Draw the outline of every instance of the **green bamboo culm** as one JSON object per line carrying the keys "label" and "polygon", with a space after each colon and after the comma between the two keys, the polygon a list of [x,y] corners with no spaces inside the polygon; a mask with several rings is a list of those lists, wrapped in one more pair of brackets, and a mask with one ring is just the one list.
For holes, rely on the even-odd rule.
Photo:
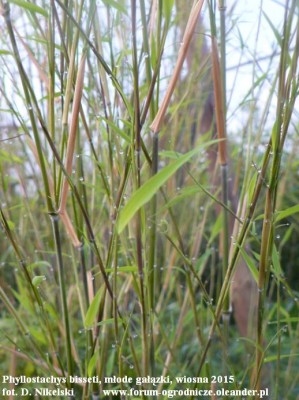
{"label": "green bamboo culm", "polygon": [[270,270],[270,262],[273,250],[275,234],[275,222],[274,218],[275,214],[281,168],[282,156],[290,122],[290,118],[293,112],[294,106],[298,93],[298,84],[297,73],[299,50],[299,41],[298,16],[296,27],[296,39],[294,51],[291,59],[289,72],[287,69],[287,60],[291,37],[291,29],[295,15],[296,1],[292,1],[289,8],[285,9],[283,32],[281,44],[281,51],[278,84],[278,93],[275,125],[272,130],[271,141],[272,161],[268,178],[269,182],[266,187],[265,203],[259,268],[258,287],[258,303],[257,326],[256,363],[253,377],[254,379],[254,387],[259,389],[262,385],[261,380],[261,374],[263,358],[264,322],[264,313],[267,285],[269,280]]}
{"label": "green bamboo culm", "polygon": [[[58,271],[60,294],[61,306],[65,330],[65,342],[66,348],[67,368],[68,376],[73,376],[74,369],[73,368],[73,364],[71,344],[71,329],[69,319],[69,312],[67,302],[67,296],[66,281],[64,265],[62,254],[61,242],[61,238],[59,224],[59,218],[58,214],[50,214],[51,222],[52,222],[54,238],[55,242],[56,252]],[[68,387],[73,387],[73,385],[68,380]]]}

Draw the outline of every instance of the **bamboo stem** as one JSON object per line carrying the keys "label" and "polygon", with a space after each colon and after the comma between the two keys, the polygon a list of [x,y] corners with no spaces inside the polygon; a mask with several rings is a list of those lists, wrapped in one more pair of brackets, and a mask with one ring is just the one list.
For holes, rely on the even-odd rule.
{"label": "bamboo stem", "polygon": [[160,131],[169,104],[176,84],[179,78],[180,73],[193,35],[204,1],[205,0],[198,0],[194,5],[191,10],[190,14],[185,31],[175,67],[173,72],[166,92],[160,107],[156,116],[150,127],[150,128],[155,135]]}
{"label": "bamboo stem", "polygon": [[[65,170],[70,177],[72,170],[72,165],[75,148],[76,135],[78,124],[79,111],[80,107],[83,87],[84,75],[85,64],[86,58],[86,52],[82,56],[78,71],[76,83],[75,87],[74,100],[71,122],[68,140],[65,165]],[[67,196],[69,188],[69,183],[65,176],[64,180],[61,195],[60,206],[58,211],[60,215],[64,214],[66,208]]]}
{"label": "bamboo stem", "polygon": [[[56,253],[58,268],[59,283],[61,302],[65,331],[65,339],[67,362],[67,370],[69,376],[73,376],[73,365],[71,343],[71,333],[69,319],[69,312],[67,304],[67,296],[65,280],[65,276],[64,265],[62,257],[61,240],[60,236],[59,223],[59,215],[55,214],[50,215],[53,228],[54,240],[55,238]],[[68,382],[68,386],[71,387],[74,386]]]}

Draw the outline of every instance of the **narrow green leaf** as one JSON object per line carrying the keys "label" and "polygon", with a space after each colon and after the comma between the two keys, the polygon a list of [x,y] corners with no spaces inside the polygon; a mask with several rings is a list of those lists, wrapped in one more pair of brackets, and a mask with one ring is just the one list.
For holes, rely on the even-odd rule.
{"label": "narrow green leaf", "polygon": [[252,253],[257,261],[259,262],[260,260],[260,254],[259,253],[252,250]]}
{"label": "narrow green leaf", "polygon": [[244,105],[247,101],[252,101],[251,96],[250,98],[248,97],[252,95],[255,88],[261,85],[261,84],[267,77],[268,76],[267,73],[264,73],[254,82],[252,86],[246,94],[240,104],[240,105]]}
{"label": "narrow green leaf", "polygon": [[[137,266],[122,266],[117,268],[117,272],[124,272],[122,273],[127,272],[137,272],[138,270]],[[114,272],[114,268],[107,268],[105,271],[108,273],[110,273]]]}
{"label": "narrow green leaf", "polygon": [[127,10],[123,3],[122,2],[113,0],[103,0],[103,2],[106,6],[110,6],[110,7],[114,8],[122,13],[126,14],[127,16]]}
{"label": "narrow green leaf", "polygon": [[15,223],[13,221],[9,220],[7,220],[7,224],[9,228],[10,231],[14,231],[15,229]]}
{"label": "narrow green leaf", "polygon": [[196,269],[198,273],[202,271],[203,267],[205,267],[206,263],[208,259],[211,255],[212,253],[212,249],[210,248],[206,250],[205,253],[200,256],[195,262]]}
{"label": "narrow green leaf", "polygon": [[[263,361],[265,363],[271,363],[278,360],[278,355],[272,355],[274,356],[269,356],[264,358]],[[299,355],[299,353],[293,353],[291,354],[281,354],[279,355],[279,359],[287,359],[293,357],[298,357]]]}
{"label": "narrow green leaf", "polygon": [[167,0],[162,2],[163,7],[163,11],[167,25],[169,25],[171,18],[172,9],[174,4],[174,0]]}
{"label": "narrow green leaf", "polygon": [[273,126],[271,134],[272,144],[273,151],[276,151],[277,149],[277,145],[278,143],[277,138],[280,134],[280,133],[277,127],[277,122],[276,120]]}
{"label": "narrow green leaf", "polygon": [[269,325],[275,325],[279,323],[281,324],[282,323],[290,323],[299,322],[299,318],[297,317],[291,317],[284,319],[280,319],[278,322],[277,320],[271,321],[268,322]]}
{"label": "narrow green leaf", "polygon": [[294,206],[293,206],[286,209],[282,211],[277,212],[275,218],[275,222],[277,222],[294,214],[299,213],[299,204]]}
{"label": "narrow green leaf", "polygon": [[17,299],[21,306],[21,308],[26,310],[30,313],[34,312],[33,306],[30,297],[29,299],[28,291],[25,290],[24,287],[23,281],[18,277],[19,273],[14,276],[16,277],[17,285],[18,289],[16,290],[12,289],[12,292],[15,298]]}
{"label": "narrow green leaf", "polygon": [[183,154],[176,152],[178,151],[165,150],[164,151],[160,151],[159,153],[159,157],[162,158],[168,158],[176,160],[178,157],[182,155]]}
{"label": "narrow green leaf", "polygon": [[273,245],[272,254],[272,263],[273,265],[272,270],[274,273],[275,277],[279,280],[280,280],[283,273],[281,267],[280,263],[279,254],[275,245]]}
{"label": "narrow green leaf", "polygon": [[194,149],[180,157],[175,161],[165,167],[152,177],[135,192],[125,206],[121,211],[119,215],[117,226],[118,233],[121,233],[137,211],[153,197],[164,183],[182,166],[192,158],[199,150],[212,144],[217,142],[217,139],[200,145]]}
{"label": "narrow green leaf", "polygon": [[215,238],[216,237],[219,235],[223,228],[223,213],[220,213],[217,218],[213,226],[211,233],[209,237],[209,242],[207,243],[211,244]]}
{"label": "narrow green leaf", "polygon": [[46,280],[46,279],[45,275],[41,275],[39,276],[35,276],[32,280],[32,284],[36,287],[42,282],[45,280]]}
{"label": "narrow green leaf", "polygon": [[102,294],[103,294],[103,287],[101,287],[97,292],[92,301],[87,311],[85,318],[84,324],[85,328],[90,328],[95,322],[98,312]]}
{"label": "narrow green leaf", "polygon": [[92,377],[94,372],[95,368],[100,352],[96,351],[93,355],[89,361],[87,369],[88,377]]}
{"label": "narrow green leaf", "polygon": [[250,180],[247,191],[247,197],[248,205],[249,207],[251,203],[253,198],[254,190],[256,186],[257,178],[258,175],[257,172],[255,172],[250,179]]}
{"label": "narrow green leaf", "polygon": [[13,152],[4,151],[6,150],[2,149],[1,148],[0,153],[1,160],[9,162],[13,162],[19,164],[23,164],[23,160],[19,157],[13,154],[11,153]]}
{"label": "narrow green leaf", "polygon": [[256,282],[258,282],[258,269],[256,268],[256,264],[254,260],[250,257],[242,247],[240,247],[240,251],[242,256],[252,275]]}
{"label": "narrow green leaf", "polygon": [[111,324],[114,322],[114,318],[111,318],[104,320],[98,323],[97,326],[101,326]]}
{"label": "narrow green leaf", "polygon": [[48,302],[45,302],[44,307],[48,314],[55,320],[59,320],[60,316],[58,314],[56,309],[53,305]]}
{"label": "narrow green leaf", "polygon": [[151,63],[154,67],[156,65],[158,57],[157,54],[157,48],[156,44],[155,35],[151,35],[151,40],[150,44],[151,48]]}
{"label": "narrow green leaf", "polygon": [[111,120],[104,118],[100,118],[106,123],[117,133],[128,143],[132,142],[131,141],[130,136],[125,133],[124,132],[121,128],[117,127]]}
{"label": "narrow green leaf", "polygon": [[37,261],[28,265],[27,268],[31,270],[32,271],[34,270],[32,269],[44,267],[51,268],[52,266],[53,265],[48,262],[43,260],[38,260],[40,261]]}
{"label": "narrow green leaf", "polygon": [[264,11],[263,14],[268,23],[272,30],[279,45],[281,46],[282,42],[282,40],[281,33],[277,30],[275,26],[271,20]]}
{"label": "narrow green leaf", "polygon": [[48,17],[48,14],[46,10],[30,2],[23,0],[9,0],[9,2],[17,5],[24,9],[29,11],[30,12],[37,13],[43,15],[44,17]]}
{"label": "narrow green leaf", "polygon": [[11,51],[5,50],[0,49],[0,55],[13,55],[13,53],[9,52]]}
{"label": "narrow green leaf", "polygon": [[293,226],[289,226],[280,242],[280,246],[279,247],[281,248],[289,242],[290,238],[290,237],[292,234],[294,229]]}
{"label": "narrow green leaf", "polygon": [[240,50],[243,50],[245,47],[245,42],[242,35],[240,30],[238,26],[238,24],[234,23],[233,22],[233,26],[234,24],[237,30],[237,33],[239,38],[240,44]]}
{"label": "narrow green leaf", "polygon": [[196,194],[200,192],[200,188],[196,185],[192,185],[194,186],[187,187],[182,189],[178,195],[177,195],[161,208],[160,211],[162,211],[168,208],[170,208],[172,207],[179,202],[187,197],[196,195]]}
{"label": "narrow green leaf", "polygon": [[47,344],[46,336],[38,329],[34,327],[30,326],[29,328],[30,336],[31,334],[34,338],[36,340],[42,344],[44,345],[48,345]]}
{"label": "narrow green leaf", "polygon": [[11,113],[9,114],[14,114],[14,110],[8,109],[0,108],[0,112]]}

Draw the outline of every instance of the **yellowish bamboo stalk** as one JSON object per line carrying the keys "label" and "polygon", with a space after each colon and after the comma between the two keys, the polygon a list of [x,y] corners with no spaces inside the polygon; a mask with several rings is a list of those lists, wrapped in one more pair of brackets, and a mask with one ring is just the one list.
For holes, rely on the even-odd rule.
{"label": "yellowish bamboo stalk", "polygon": [[155,118],[150,127],[150,128],[154,134],[158,134],[161,128],[170,100],[179,77],[192,37],[199,18],[200,13],[204,2],[204,0],[198,0],[192,8],[190,14],[185,31],[183,38],[182,44],[180,48],[176,64],[166,92],[160,107],[157,113]]}
{"label": "yellowish bamboo stalk", "polygon": [[[83,87],[84,73],[85,67],[86,55],[85,53],[82,57],[79,67],[76,81],[72,114],[67,146],[65,166],[65,169],[68,175],[71,175],[73,158],[75,149],[76,135],[77,130],[79,113],[81,101]],[[58,211],[60,215],[64,214],[66,209],[67,195],[68,195],[69,185],[67,178],[65,176],[62,188],[60,206]]]}

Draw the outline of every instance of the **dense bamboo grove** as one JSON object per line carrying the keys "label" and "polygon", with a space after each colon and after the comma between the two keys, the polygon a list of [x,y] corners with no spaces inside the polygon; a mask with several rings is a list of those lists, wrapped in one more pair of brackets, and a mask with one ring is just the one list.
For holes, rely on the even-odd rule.
{"label": "dense bamboo grove", "polygon": [[[0,365],[2,398],[13,399],[16,394],[29,398],[51,398],[49,392],[33,392],[41,386],[33,378],[53,377],[46,385],[49,390],[59,389],[54,398],[93,399],[199,398],[179,391],[193,389],[211,391],[204,398],[243,398],[244,390],[257,390],[245,398],[259,398],[258,390],[267,390],[269,399],[295,399],[299,397],[298,368],[298,234],[298,94],[299,14],[298,1],[272,2],[282,17],[277,25],[263,7],[263,2],[257,3],[256,22],[249,37],[241,32],[246,20],[246,5],[214,0],[120,0],[85,1],[51,0],[0,0],[0,77],[0,194],[1,198],[0,263]],[[261,52],[261,36],[272,50],[271,54]],[[127,390],[127,394],[106,394],[106,389]],[[17,385],[3,376],[24,377]],[[162,377],[161,381],[141,381],[139,377]],[[186,376],[184,383],[174,378]],[[219,394],[223,388],[232,392]]]}

